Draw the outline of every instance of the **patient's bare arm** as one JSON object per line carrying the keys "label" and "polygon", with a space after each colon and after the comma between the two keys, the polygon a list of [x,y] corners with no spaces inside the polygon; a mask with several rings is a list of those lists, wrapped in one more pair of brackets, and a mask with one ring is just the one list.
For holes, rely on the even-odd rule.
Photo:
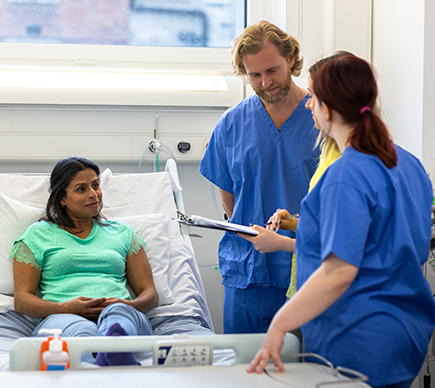
{"label": "patient's bare arm", "polygon": [[97,318],[104,308],[101,304],[107,298],[100,298],[96,299],[81,297],[62,303],[53,302],[44,300],[36,296],[36,291],[41,279],[41,271],[30,264],[14,261],[13,265],[14,281],[14,297],[15,311],[21,313],[38,318],[44,318],[52,314],[65,313],[77,314],[86,318]]}

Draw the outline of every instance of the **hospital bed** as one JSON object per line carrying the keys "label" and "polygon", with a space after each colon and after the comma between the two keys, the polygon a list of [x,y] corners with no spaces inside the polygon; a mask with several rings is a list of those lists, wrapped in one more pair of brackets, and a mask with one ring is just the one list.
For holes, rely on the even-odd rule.
{"label": "hospital bed", "polygon": [[[185,214],[181,189],[176,166],[174,160],[168,160],[165,172],[144,174],[114,174],[108,169],[101,174],[101,185],[104,197],[103,213],[109,219],[114,219],[130,224],[141,238],[147,242],[146,251],[149,258],[161,304],[147,314],[153,327],[154,335],[149,337],[99,338],[67,338],[71,361],[71,369],[66,372],[55,372],[56,378],[46,372],[38,371],[40,364],[39,352],[43,338],[28,338],[37,323],[30,318],[13,312],[13,301],[12,263],[8,257],[12,243],[29,225],[41,218],[48,195],[48,175],[28,175],[0,174],[0,365],[2,384],[13,386],[31,381],[33,386],[61,385],[65,387],[76,386],[86,381],[87,385],[100,385],[103,377],[106,387],[140,383],[168,386],[175,383],[180,387],[211,386],[268,386],[272,387],[291,382],[296,386],[315,387],[321,382],[332,381],[343,387],[349,385],[367,387],[363,382],[352,382],[329,367],[311,363],[300,363],[298,358],[290,359],[291,363],[286,363],[286,374],[278,374],[271,368],[267,375],[248,375],[245,371],[246,363],[250,361],[264,339],[264,335],[215,335],[205,296],[204,289],[187,229],[180,230],[179,224],[171,220],[178,210]],[[160,340],[181,340],[207,340],[214,345],[213,366],[193,366],[186,368],[153,366],[153,345]],[[134,351],[143,367],[120,367],[98,368],[80,363],[80,355],[86,351]],[[285,354],[297,354],[300,350],[300,343],[293,334],[288,334],[284,346]]]}
{"label": "hospital bed", "polygon": [[[168,335],[179,333],[213,334],[213,325],[206,301],[204,288],[188,234],[182,235],[178,224],[171,219],[176,216],[177,208],[184,212],[183,200],[175,163],[172,159],[167,162],[165,172],[141,174],[114,174],[108,169],[102,172],[100,177],[104,204],[102,212],[107,219],[115,219],[131,225],[135,231],[147,244],[145,249],[153,271],[153,275],[160,302],[158,307],[150,311],[147,315],[153,327],[155,334]],[[7,370],[9,362],[9,351],[14,341],[19,338],[29,336],[35,324],[32,319],[13,312],[13,295],[12,262],[8,257],[14,240],[30,225],[41,217],[48,197],[49,175],[32,175],[0,174],[0,370]]]}

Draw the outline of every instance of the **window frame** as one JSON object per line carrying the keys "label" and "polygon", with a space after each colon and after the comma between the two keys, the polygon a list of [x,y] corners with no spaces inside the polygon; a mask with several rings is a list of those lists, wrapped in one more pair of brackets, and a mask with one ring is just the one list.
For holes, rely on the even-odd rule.
{"label": "window frame", "polygon": [[227,60],[231,59],[229,48],[169,47],[132,46],[94,45],[43,44],[37,43],[8,43],[0,42],[0,64],[17,65],[43,66],[58,65],[72,66],[77,65],[111,67],[142,67],[204,69],[226,70],[231,68],[231,63]]}
{"label": "window frame", "polygon": [[57,4],[62,0],[6,0],[7,3],[24,4],[33,4],[50,5]]}
{"label": "window frame", "polygon": [[[112,92],[102,91],[73,91],[27,90],[14,90],[0,87],[0,103],[27,104],[80,104],[80,102],[92,105],[150,105],[155,101],[162,105],[217,106],[233,106],[245,96],[245,89],[241,80],[235,76],[231,64],[232,60],[229,48],[171,47],[59,44],[25,43],[8,43],[0,42],[0,71],[15,67],[27,70],[46,70],[62,68],[66,70],[89,70],[95,72],[106,72],[112,70],[116,72],[131,72],[137,71],[146,73],[177,74],[222,75],[227,81],[230,90],[226,93],[219,92],[164,94],[169,97],[166,104],[163,92],[146,92],[139,94],[135,91]],[[244,24],[251,23],[254,15],[257,20],[267,13],[269,2],[265,0],[243,0],[245,8]]]}
{"label": "window frame", "polygon": [[[107,67],[112,66],[121,68],[138,67],[176,68],[188,68],[198,70],[204,69],[231,70],[231,59],[228,48],[193,47],[168,47],[146,46],[101,45],[42,43],[18,43],[0,42],[0,64],[35,65],[56,65],[74,66],[78,65]],[[243,21],[244,27],[248,18],[247,13],[257,12],[263,8],[263,0],[238,0],[245,8],[245,16]],[[19,3],[26,3],[30,0],[18,0]],[[13,2],[17,0],[8,0]]]}

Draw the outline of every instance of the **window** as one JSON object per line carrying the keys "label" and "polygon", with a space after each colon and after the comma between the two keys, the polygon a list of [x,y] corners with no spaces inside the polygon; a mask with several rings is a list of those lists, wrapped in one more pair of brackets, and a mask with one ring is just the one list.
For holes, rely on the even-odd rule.
{"label": "window", "polygon": [[6,0],[7,3],[29,4],[56,4],[60,2],[62,0]]}
{"label": "window", "polygon": [[109,45],[190,47],[204,47],[227,48],[230,42],[244,27],[244,16],[245,8],[243,0],[83,0],[0,0],[2,23],[0,30],[0,42],[36,43],[85,44]]}
{"label": "window", "polygon": [[[229,106],[240,101],[242,91],[239,79],[233,75],[229,45],[232,39],[242,31],[245,25],[246,0],[0,0],[0,80],[0,102],[4,103],[138,105],[160,104],[164,105]],[[172,81],[172,93],[168,93],[167,87],[151,90],[149,81],[142,89],[139,84],[131,86],[130,78],[147,80],[154,75],[166,76],[165,85]],[[212,77],[213,86],[206,90],[202,90],[205,77]],[[78,76],[80,81],[68,87]],[[195,85],[191,82],[192,76],[197,78]],[[222,87],[222,76],[226,84]],[[22,85],[25,79],[30,81]]]}

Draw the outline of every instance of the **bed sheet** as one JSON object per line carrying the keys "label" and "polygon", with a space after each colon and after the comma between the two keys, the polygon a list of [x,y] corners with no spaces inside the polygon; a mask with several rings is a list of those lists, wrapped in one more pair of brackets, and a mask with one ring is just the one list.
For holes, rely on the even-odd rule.
{"label": "bed sheet", "polygon": [[24,315],[16,313],[13,311],[9,311],[5,313],[0,313],[0,371],[9,370],[9,351],[14,341],[19,338],[30,336],[37,323],[36,320],[27,319]]}

